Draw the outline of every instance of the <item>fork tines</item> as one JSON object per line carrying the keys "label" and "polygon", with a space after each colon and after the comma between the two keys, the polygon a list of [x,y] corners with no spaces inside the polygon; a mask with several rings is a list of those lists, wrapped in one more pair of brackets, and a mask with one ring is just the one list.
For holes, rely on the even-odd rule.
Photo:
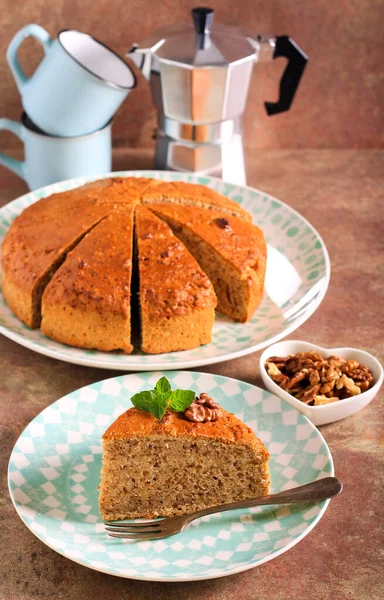
{"label": "fork tines", "polygon": [[155,521],[142,522],[106,521],[104,522],[105,528],[109,536],[114,537],[128,539],[141,539],[139,540],[154,539],[157,537],[163,537],[164,533],[161,527],[162,520]]}

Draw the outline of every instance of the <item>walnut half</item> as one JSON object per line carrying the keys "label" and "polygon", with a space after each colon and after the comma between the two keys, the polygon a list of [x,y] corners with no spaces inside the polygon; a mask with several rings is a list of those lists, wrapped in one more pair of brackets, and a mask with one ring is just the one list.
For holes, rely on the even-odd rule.
{"label": "walnut half", "polygon": [[218,403],[213,400],[209,395],[205,393],[201,393],[199,397],[195,398],[194,402],[184,411],[184,415],[189,421],[196,422],[203,422],[216,421],[222,416],[222,412],[220,407]]}

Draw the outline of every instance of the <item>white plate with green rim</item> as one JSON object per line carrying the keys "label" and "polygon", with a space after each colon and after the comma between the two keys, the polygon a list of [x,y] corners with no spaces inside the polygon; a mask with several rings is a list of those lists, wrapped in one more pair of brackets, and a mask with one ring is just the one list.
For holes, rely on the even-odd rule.
{"label": "white plate with green rim", "polygon": [[[127,375],[104,380],[75,391],[49,406],[30,423],[18,439],[10,457],[8,476],[10,494],[16,510],[25,524],[43,543],[69,559],[95,570],[122,577],[154,581],[187,581],[216,578],[243,571],[267,562],[288,550],[308,534],[324,514],[329,502],[305,503],[288,506],[267,506],[216,514],[191,523],[183,532],[163,540],[139,542],[107,537],[98,509],[98,492],[101,463],[101,436],[109,424],[131,405],[129,398],[138,391],[151,388],[164,373],[153,372]],[[173,371],[165,373],[174,388],[189,388],[198,393],[207,392],[225,408],[243,420],[264,442],[270,453],[271,493],[335,474],[332,459],[326,443],[320,433],[304,415],[278,397],[247,383],[216,375],[195,372]]]}
{"label": "white plate with green rim", "polygon": [[248,354],[278,341],[294,331],[312,315],[322,301],[328,287],[330,275],[330,265],[327,250],[319,234],[303,217],[289,206],[267,194],[253,188],[236,186],[215,178],[161,171],[127,171],[111,173],[96,177],[84,177],[62,182],[28,193],[0,209],[0,244],[13,220],[24,208],[48,195],[77,187],[91,180],[112,176],[123,176],[153,177],[169,181],[176,180],[207,185],[236,201],[252,214],[253,220],[264,232],[268,245],[267,272],[264,299],[251,320],[245,324],[233,322],[217,313],[214,326],[212,343],[191,350],[154,355],[148,355],[136,350],[130,356],[119,352],[105,352],[75,348],[58,343],[46,337],[38,330],[31,330],[15,317],[7,305],[2,295],[0,295],[0,333],[20,344],[42,354],[64,361],[94,367],[130,371],[144,371],[152,369],[177,369],[208,365]]}

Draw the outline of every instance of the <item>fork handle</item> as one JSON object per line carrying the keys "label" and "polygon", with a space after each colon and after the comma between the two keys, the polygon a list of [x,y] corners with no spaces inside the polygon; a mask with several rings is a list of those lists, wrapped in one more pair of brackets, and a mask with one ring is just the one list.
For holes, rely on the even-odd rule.
{"label": "fork handle", "polygon": [[343,487],[341,481],[335,477],[328,477],[288,490],[277,493],[237,502],[225,504],[218,506],[201,510],[192,514],[188,522],[201,517],[219,512],[242,508],[248,508],[256,506],[279,504],[289,504],[306,501],[313,501],[327,499],[333,497],[341,492]]}

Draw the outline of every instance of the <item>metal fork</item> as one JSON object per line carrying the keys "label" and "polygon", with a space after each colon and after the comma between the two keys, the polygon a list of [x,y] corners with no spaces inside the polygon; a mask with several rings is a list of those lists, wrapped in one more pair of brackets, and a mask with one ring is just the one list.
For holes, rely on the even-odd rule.
{"label": "metal fork", "polygon": [[343,487],[341,481],[334,477],[328,477],[288,490],[273,494],[204,509],[193,513],[174,517],[137,522],[128,521],[104,521],[105,528],[109,536],[114,537],[141,541],[146,540],[159,539],[174,535],[182,531],[184,527],[196,519],[219,512],[235,509],[277,504],[291,504],[299,502],[321,500],[330,498],[340,493]]}

